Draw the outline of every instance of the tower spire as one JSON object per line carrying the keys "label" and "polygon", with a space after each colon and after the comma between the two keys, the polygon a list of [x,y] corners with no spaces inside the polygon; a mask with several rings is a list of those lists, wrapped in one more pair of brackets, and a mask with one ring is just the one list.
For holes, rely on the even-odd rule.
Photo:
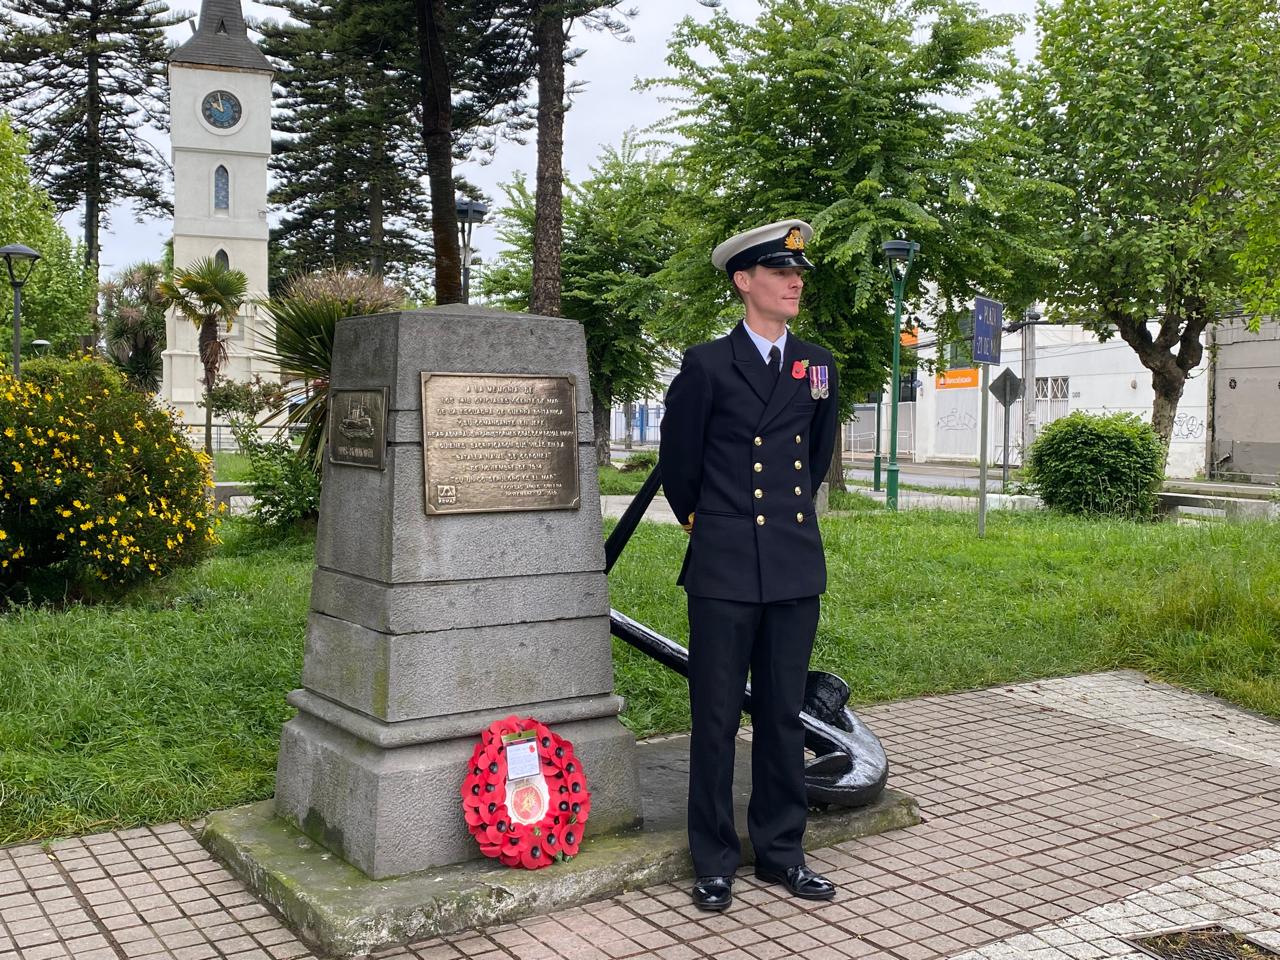
{"label": "tower spire", "polygon": [[194,35],[170,54],[170,62],[259,71],[271,71],[272,67],[257,45],[249,39],[245,22],[239,0],[202,0],[197,30]]}

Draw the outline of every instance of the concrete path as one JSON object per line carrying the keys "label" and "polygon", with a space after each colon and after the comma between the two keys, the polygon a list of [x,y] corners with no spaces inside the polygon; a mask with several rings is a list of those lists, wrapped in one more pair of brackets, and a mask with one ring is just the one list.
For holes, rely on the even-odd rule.
{"label": "concrete path", "polygon": [[[893,765],[891,784],[918,797],[926,820],[918,827],[818,851],[810,861],[840,883],[840,895],[829,905],[794,901],[742,874],[736,884],[737,904],[724,916],[693,910],[683,885],[665,885],[513,925],[379,952],[382,960],[441,960],[464,957],[511,960],[631,958],[750,960],[872,958],[888,960],[1082,960],[1141,956],[1120,938],[1215,922],[1280,948],[1280,727],[1231,707],[1122,672],[1016,685],[875,707],[861,713],[884,740]],[[0,850],[0,960],[159,958],[285,960],[314,955],[206,854],[183,825],[166,825]]]}

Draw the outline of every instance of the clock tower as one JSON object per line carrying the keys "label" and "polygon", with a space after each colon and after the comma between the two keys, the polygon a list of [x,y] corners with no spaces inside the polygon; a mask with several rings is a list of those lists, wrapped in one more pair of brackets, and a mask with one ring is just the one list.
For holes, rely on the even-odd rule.
{"label": "clock tower", "polygon": [[[251,299],[266,296],[268,267],[267,172],[271,146],[272,67],[258,47],[249,39],[239,0],[202,0],[197,29],[193,36],[171,53],[169,65],[172,160],[174,175],[174,265],[180,269],[209,257],[245,274]],[[170,313],[161,397],[181,410],[189,423],[203,422],[203,372],[198,355],[196,326],[178,314]],[[246,303],[230,332],[223,334],[229,356],[221,374],[230,379],[247,380],[255,373],[275,375],[275,369],[253,355],[261,347],[258,310]]]}

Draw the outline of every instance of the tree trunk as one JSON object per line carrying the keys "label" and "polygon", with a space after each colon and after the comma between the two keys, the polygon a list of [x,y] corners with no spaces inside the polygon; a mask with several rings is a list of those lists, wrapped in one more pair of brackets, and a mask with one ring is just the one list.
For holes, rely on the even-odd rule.
{"label": "tree trunk", "polygon": [[436,304],[462,302],[461,261],[453,178],[451,84],[441,31],[444,25],[444,0],[415,0],[419,53],[420,95],[423,111],[423,143],[426,151],[435,262]]}
{"label": "tree trunk", "polygon": [[838,424],[836,428],[832,458],[825,479],[828,485],[829,492],[836,491],[847,492],[847,487],[844,476],[843,467],[843,425]]}
{"label": "tree trunk", "polygon": [[1178,406],[1184,390],[1186,376],[1180,370],[1175,374],[1168,374],[1161,372],[1152,372],[1152,386],[1155,393],[1152,414],[1152,426],[1167,448],[1170,442]]}
{"label": "tree trunk", "polygon": [[538,7],[538,20],[535,26],[538,63],[538,119],[534,241],[530,308],[532,313],[553,316],[561,315],[561,248],[563,231],[562,216],[564,93],[564,32],[561,4],[552,0],[544,0]]}
{"label": "tree trunk", "polygon": [[212,419],[211,392],[215,384],[218,368],[216,360],[218,345],[218,327],[216,319],[207,319],[202,322],[199,330],[198,343],[199,354],[204,372],[205,442],[205,452],[212,457]]}
{"label": "tree trunk", "polygon": [[610,464],[611,446],[611,426],[610,421],[611,407],[598,400],[593,393],[592,406],[597,466],[604,466]]}
{"label": "tree trunk", "polygon": [[[102,184],[101,161],[101,127],[102,113],[97,26],[100,6],[96,3],[91,7],[87,59],[85,135],[86,168],[85,214],[84,218],[86,263],[96,286],[98,279]],[[90,316],[95,345],[101,337],[97,296],[91,299]]]}
{"label": "tree trunk", "polygon": [[370,247],[369,270],[373,275],[381,277],[385,270],[385,242],[382,181],[382,170],[385,164],[383,149],[381,143],[374,145],[374,154],[372,166],[374,173],[370,183],[369,205]]}

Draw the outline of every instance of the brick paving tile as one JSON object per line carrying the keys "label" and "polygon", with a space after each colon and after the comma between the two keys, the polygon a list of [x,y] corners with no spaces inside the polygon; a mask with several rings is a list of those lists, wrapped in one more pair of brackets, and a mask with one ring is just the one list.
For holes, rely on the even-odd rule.
{"label": "brick paving tile", "polygon": [[[1121,673],[1047,681],[884,705],[860,712],[884,743],[892,762],[891,784],[918,798],[925,821],[915,828],[812,852],[810,862],[840,885],[834,903],[800,903],[743,871],[735,885],[736,903],[725,915],[703,914],[691,906],[685,884],[664,884],[559,914],[381,951],[378,960],[627,960],[631,958],[761,960],[804,955],[809,960],[934,960],[989,946],[989,960],[1089,960],[1094,942],[1118,935],[1082,918],[1113,908],[1280,841],[1280,727],[1224,705]],[[98,960],[163,956],[183,960],[314,960],[311,952],[199,845],[190,827],[167,824],[0,850],[0,960],[37,960],[46,955]],[[1167,925],[1181,917],[1269,927],[1251,918],[1280,916],[1280,879],[1226,875],[1213,902],[1171,887],[1159,913],[1104,916],[1101,923],[1139,928],[1147,915]],[[1022,954],[1001,953],[1005,943],[1021,943]]]}

